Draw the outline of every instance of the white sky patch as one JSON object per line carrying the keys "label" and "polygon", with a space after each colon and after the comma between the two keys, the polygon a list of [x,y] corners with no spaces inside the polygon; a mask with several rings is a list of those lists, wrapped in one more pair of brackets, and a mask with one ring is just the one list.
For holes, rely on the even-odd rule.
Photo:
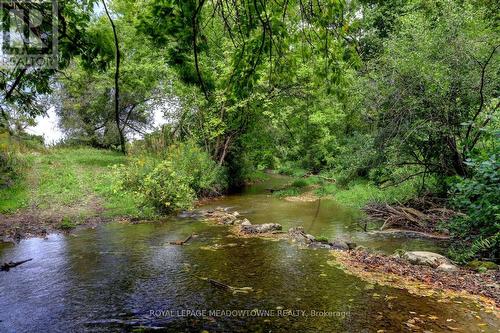
{"label": "white sky patch", "polygon": [[[25,130],[30,134],[39,135],[44,137],[45,145],[54,145],[63,140],[66,137],[58,125],[59,119],[54,107],[52,107],[48,110],[46,115],[38,116],[35,120],[36,122],[36,126],[30,126]],[[151,132],[158,129],[167,122],[164,116],[164,110],[157,108],[153,112],[153,130],[147,132]],[[137,133],[130,134],[132,140],[140,139],[143,137]]]}
{"label": "white sky patch", "polygon": [[61,130],[58,125],[58,117],[53,106],[47,111],[47,115],[39,116],[35,120],[37,125],[29,127],[25,130],[30,134],[39,135],[44,137],[45,143],[47,145],[53,145],[59,142],[64,138],[64,134]]}

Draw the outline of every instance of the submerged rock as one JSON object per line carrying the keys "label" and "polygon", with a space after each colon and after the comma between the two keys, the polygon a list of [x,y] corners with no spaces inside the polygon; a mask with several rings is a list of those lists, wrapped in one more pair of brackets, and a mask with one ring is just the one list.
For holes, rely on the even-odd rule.
{"label": "submerged rock", "polygon": [[409,251],[401,255],[402,258],[413,264],[420,265],[428,266],[436,268],[442,264],[451,264],[448,258],[447,258],[442,255],[436,253],[425,251]]}
{"label": "submerged rock", "polygon": [[190,217],[197,216],[209,220],[217,222],[218,224],[229,225],[233,225],[241,223],[238,218],[240,215],[240,213],[236,211],[230,213],[228,208],[217,207],[219,208],[208,210],[203,210],[196,212],[190,213],[192,212],[183,212],[181,216],[184,217]]}
{"label": "submerged rock", "polygon": [[318,249],[333,249],[333,248],[330,243],[317,242],[313,242],[308,245],[309,248]]}

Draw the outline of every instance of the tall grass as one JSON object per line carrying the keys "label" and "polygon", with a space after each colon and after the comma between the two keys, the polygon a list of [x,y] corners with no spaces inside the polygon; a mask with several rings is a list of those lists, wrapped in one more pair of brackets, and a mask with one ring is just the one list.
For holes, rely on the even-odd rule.
{"label": "tall grass", "polygon": [[359,180],[350,183],[347,187],[341,187],[335,184],[327,184],[322,186],[316,190],[316,194],[322,196],[327,196],[331,197],[340,204],[353,207],[361,208],[368,203],[375,202],[384,202],[388,203],[403,202],[413,197],[417,194],[417,186],[416,182],[408,181],[397,186],[393,186],[385,188],[381,188],[366,180]]}

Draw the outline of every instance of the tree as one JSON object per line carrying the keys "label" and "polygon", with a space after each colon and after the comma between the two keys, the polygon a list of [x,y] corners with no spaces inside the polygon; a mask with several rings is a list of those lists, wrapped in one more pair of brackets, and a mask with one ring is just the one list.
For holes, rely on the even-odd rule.
{"label": "tree", "polygon": [[475,149],[487,125],[498,110],[498,72],[499,66],[498,51],[499,47],[498,28],[487,19],[488,9],[468,2],[460,3],[444,0],[435,3],[419,2],[412,4],[412,11],[400,18],[397,31],[386,40],[384,52],[377,58],[368,63],[370,73],[363,78],[367,91],[365,98],[367,118],[376,119],[377,123],[376,145],[384,155],[385,163],[413,168],[415,176],[435,175],[439,177],[456,175],[469,176],[469,171],[465,161]]}
{"label": "tree", "polygon": [[[8,16],[10,12],[29,29],[24,29],[25,38],[21,38],[23,48],[28,54],[32,47],[26,35],[32,35],[46,45],[51,45],[53,36],[52,29],[53,20],[57,19],[58,25],[58,51],[57,68],[35,67],[28,63],[19,62],[13,67],[2,67],[0,73],[0,110],[1,114],[0,123],[0,128],[12,130],[11,117],[15,114],[28,118],[32,118],[45,112],[44,106],[37,103],[40,96],[50,93],[52,89],[51,80],[58,70],[64,68],[73,56],[78,55],[85,57],[89,55],[87,51],[91,48],[91,40],[86,38],[86,30],[92,11],[94,1],[88,1],[86,6],[82,6],[79,1],[66,1],[60,4],[56,19],[51,6],[47,7],[43,2],[21,2],[3,3],[2,8],[2,17],[7,20],[15,18]],[[42,24],[33,24],[33,19],[39,19]],[[25,14],[23,13],[37,12],[39,16]]]}
{"label": "tree", "polygon": [[[112,2],[113,10],[117,15],[113,20],[116,30],[120,32],[119,44],[116,48],[113,30],[109,28],[109,18],[104,14],[91,21],[88,28],[88,33],[93,39],[96,47],[92,52],[95,57],[91,59],[80,57],[75,58],[67,69],[58,78],[59,86],[56,104],[61,126],[69,139],[99,147],[118,147],[122,148],[127,136],[142,135],[150,130],[153,119],[153,111],[162,110],[167,107],[168,91],[168,82],[171,78],[171,74],[165,65],[161,51],[153,48],[150,42],[143,38],[129,21],[134,7],[125,7],[116,2]],[[120,51],[119,76],[116,75],[116,49]],[[118,83],[119,89],[119,97],[117,102],[116,87]]]}
{"label": "tree", "polygon": [[114,110],[116,126],[117,132],[119,137],[121,150],[123,154],[126,154],[125,139],[122,128],[120,122],[120,107],[119,102],[120,98],[119,89],[120,67],[120,51],[118,37],[116,27],[106,5],[106,1],[102,0],[103,6],[112,28],[113,34],[114,43],[115,51],[115,63],[114,86]]}
{"label": "tree", "polygon": [[[242,140],[255,130],[260,121],[265,122],[262,111],[275,100],[283,102],[288,95],[298,99],[305,89],[311,91],[326,82],[326,91],[335,85],[342,72],[340,63],[347,59],[352,60],[354,52],[350,42],[343,38],[347,23],[344,19],[344,5],[337,1],[288,1],[284,4],[251,0],[230,2],[218,0],[208,1],[146,1],[148,11],[140,17],[139,26],[156,44],[167,49],[169,65],[173,67],[185,84],[196,86],[205,100],[199,104],[193,121],[200,124],[200,142],[220,165],[225,164],[231,169],[240,163],[245,144]],[[297,80],[301,75],[294,71],[306,66],[307,60],[313,63],[309,69],[321,71],[322,75],[315,74],[310,78],[314,83]]]}

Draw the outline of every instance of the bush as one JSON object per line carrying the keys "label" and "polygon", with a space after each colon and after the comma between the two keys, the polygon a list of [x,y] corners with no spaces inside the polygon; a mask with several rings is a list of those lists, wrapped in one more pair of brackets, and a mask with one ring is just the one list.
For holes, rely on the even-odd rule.
{"label": "bush", "polygon": [[171,146],[168,150],[166,160],[170,162],[173,169],[185,175],[189,179],[188,184],[194,191],[198,197],[218,195],[227,188],[227,181],[224,169],[215,163],[207,153],[191,142]]}
{"label": "bush", "polygon": [[299,167],[294,164],[296,163],[289,162],[287,161],[282,165],[278,167],[277,172],[284,175],[296,177],[303,177],[307,172],[306,170]]}
{"label": "bush", "polygon": [[472,179],[457,179],[452,186],[451,196],[451,202],[454,208],[461,211],[466,214],[453,219],[447,227],[455,238],[460,240],[459,243],[452,252],[453,256],[461,261],[467,260],[475,256],[489,256],[493,258],[498,258],[498,242],[500,239],[500,164],[497,158],[497,154],[494,154],[489,158],[483,161],[471,160],[467,162],[473,173]]}
{"label": "bush", "polygon": [[198,198],[219,194],[226,189],[227,185],[225,170],[214,162],[208,154],[192,143],[182,143],[169,147],[162,158],[151,156],[143,156],[133,159],[129,164],[116,167],[115,176],[117,187],[116,191],[122,190],[133,191],[141,198],[144,206],[152,206],[162,213],[168,213],[191,208],[194,201]]}
{"label": "bush", "polygon": [[70,230],[76,227],[76,225],[70,218],[66,217],[64,217],[61,222],[59,226],[60,229],[65,230]]}
{"label": "bush", "polygon": [[273,195],[281,198],[283,197],[296,196],[300,194],[300,190],[297,188],[291,187],[289,188],[273,192]]}
{"label": "bush", "polygon": [[21,174],[20,172],[24,164],[22,160],[19,158],[17,150],[17,145],[14,145],[7,131],[0,134],[0,188],[8,188],[13,186],[20,176]]}
{"label": "bush", "polygon": [[293,187],[300,188],[308,186],[309,184],[307,180],[302,178],[303,179],[298,179],[294,180],[291,186]]}
{"label": "bush", "polygon": [[171,213],[176,211],[190,208],[196,197],[196,192],[189,186],[193,179],[180,169],[180,173],[174,169],[171,161],[166,160],[161,163],[150,173],[145,177],[142,188],[144,198],[162,213]]}

